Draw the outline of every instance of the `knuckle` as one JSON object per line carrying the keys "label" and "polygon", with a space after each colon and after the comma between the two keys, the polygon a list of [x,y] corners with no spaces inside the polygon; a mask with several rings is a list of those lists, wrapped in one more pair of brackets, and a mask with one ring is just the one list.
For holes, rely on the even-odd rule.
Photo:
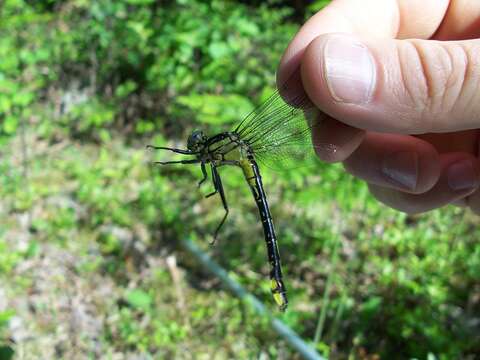
{"label": "knuckle", "polygon": [[478,104],[480,100],[479,90],[480,92],[480,72],[479,68],[480,64],[480,45],[467,47],[466,43],[458,46],[460,50],[457,50],[463,54],[462,62],[459,61],[458,68],[460,73],[461,69],[462,85],[459,89],[457,98],[452,108],[452,113],[459,112],[465,114],[473,119],[478,119]]}
{"label": "knuckle", "polygon": [[422,124],[412,124],[418,125],[427,132],[434,130],[438,131],[445,127],[463,94],[467,77],[473,71],[471,57],[465,47],[459,44],[443,44],[437,41],[405,40],[399,48],[400,68],[404,89],[410,104],[419,115],[411,121],[417,121]]}
{"label": "knuckle", "polygon": [[[430,105],[429,97],[431,84],[429,78],[425,72],[425,65],[417,44],[414,40],[406,40],[399,43],[398,50],[398,59],[400,75],[400,80],[402,83],[402,90],[404,96],[397,97],[400,99],[406,98],[407,104],[406,104],[409,108],[413,108],[414,112],[423,114]],[[411,118],[410,122],[421,121],[416,117],[409,117]],[[408,124],[411,127],[417,128],[418,123]],[[421,129],[426,125],[422,124]]]}

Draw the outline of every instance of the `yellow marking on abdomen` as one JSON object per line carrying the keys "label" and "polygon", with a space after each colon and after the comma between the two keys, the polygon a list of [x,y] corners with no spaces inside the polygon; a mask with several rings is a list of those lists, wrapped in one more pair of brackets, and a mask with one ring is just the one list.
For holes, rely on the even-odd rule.
{"label": "yellow marking on abdomen", "polygon": [[252,167],[250,162],[248,160],[244,159],[240,160],[240,167],[242,168],[245,178],[249,184],[249,185],[254,186],[255,184],[255,175]]}
{"label": "yellow marking on abdomen", "polygon": [[279,307],[281,311],[285,311],[288,305],[288,302],[285,296],[285,294],[280,291],[280,286],[275,279],[271,279],[271,289],[273,297],[275,301]]}

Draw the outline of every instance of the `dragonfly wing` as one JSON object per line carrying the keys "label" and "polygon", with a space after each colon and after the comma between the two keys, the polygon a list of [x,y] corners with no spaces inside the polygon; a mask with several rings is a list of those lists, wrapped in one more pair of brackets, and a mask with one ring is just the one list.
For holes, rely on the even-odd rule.
{"label": "dragonfly wing", "polygon": [[[235,130],[245,142],[249,144],[259,162],[275,170],[287,170],[305,166],[311,158],[315,157],[314,145],[312,143],[312,130],[320,123],[322,116],[328,116],[316,109],[303,91],[298,95],[294,96],[286,89],[278,90],[265,102],[245,118]],[[286,102],[283,96],[285,93],[289,94]]]}

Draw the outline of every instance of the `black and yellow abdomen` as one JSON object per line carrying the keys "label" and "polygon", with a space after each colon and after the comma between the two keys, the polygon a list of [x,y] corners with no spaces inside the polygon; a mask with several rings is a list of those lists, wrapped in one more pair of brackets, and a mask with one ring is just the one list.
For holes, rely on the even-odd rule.
{"label": "black and yellow abdomen", "polygon": [[263,227],[267,248],[268,258],[271,269],[270,273],[271,285],[271,289],[274,299],[282,312],[287,308],[288,302],[286,294],[286,289],[283,283],[280,258],[272,217],[270,212],[258,166],[252,155],[248,154],[246,158],[239,161],[245,177],[250,187],[259,211]]}

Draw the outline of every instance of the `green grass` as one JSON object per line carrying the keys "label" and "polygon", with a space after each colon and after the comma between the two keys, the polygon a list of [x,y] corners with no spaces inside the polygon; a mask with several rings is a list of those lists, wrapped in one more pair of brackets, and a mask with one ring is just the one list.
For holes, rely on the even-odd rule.
{"label": "green grass", "polygon": [[[133,145],[113,141],[97,146],[72,142],[57,152],[35,156],[35,162],[27,161],[27,178],[19,171],[10,171],[6,183],[17,183],[19,187],[3,189],[1,196],[5,205],[1,228],[7,229],[0,242],[1,272],[10,299],[8,309],[30,323],[36,341],[16,344],[17,351],[32,351],[40,356],[49,356],[50,352],[39,345],[48,340],[60,347],[65,359],[75,353],[138,353],[164,357],[181,356],[184,350],[205,355],[218,348],[220,358],[239,356],[249,358],[262,351],[270,356],[291,357],[291,352],[266,325],[237,300],[222,289],[219,282],[178,247],[177,239],[191,237],[275,312],[268,288],[268,269],[261,229],[254,204],[236,169],[222,169],[232,213],[216,245],[210,248],[211,233],[222,215],[219,199],[202,199],[208,189],[197,190],[196,183],[200,175],[199,169],[151,167],[152,155],[141,144]],[[265,171],[265,182],[277,228],[290,298],[289,312],[279,317],[306,339],[312,341],[319,322],[321,327],[318,349],[335,356],[365,352],[415,354],[435,353],[441,358],[453,357],[475,346],[474,328],[469,328],[468,317],[475,308],[464,307],[473,301],[471,291],[478,279],[478,231],[465,213],[453,208],[418,217],[410,217],[385,208],[369,196],[365,186],[344,173],[339,166],[321,165],[307,169],[298,179]],[[52,335],[59,331],[71,336],[73,329],[56,327],[77,317],[80,324],[72,339],[63,340]],[[2,159],[3,166],[10,168],[18,160],[17,151],[9,151]],[[42,140],[29,143],[29,154],[41,154]],[[27,300],[33,303],[30,311],[19,305]],[[9,148],[13,150],[18,139],[12,138]],[[76,315],[77,307],[86,312]]]}

